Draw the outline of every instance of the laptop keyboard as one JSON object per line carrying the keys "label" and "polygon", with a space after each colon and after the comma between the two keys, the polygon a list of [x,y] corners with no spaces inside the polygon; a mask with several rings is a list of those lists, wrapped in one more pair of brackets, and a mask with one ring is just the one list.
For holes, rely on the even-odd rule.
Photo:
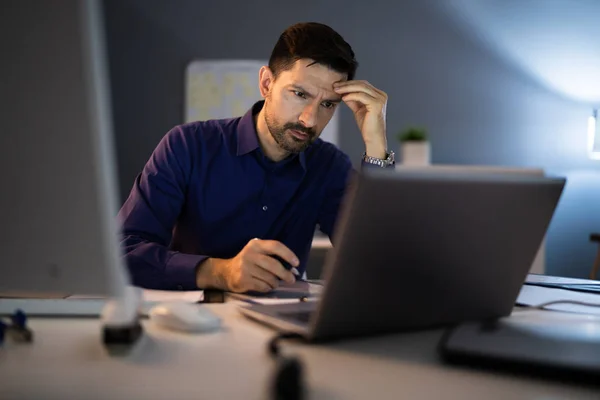
{"label": "laptop keyboard", "polygon": [[284,318],[288,319],[296,320],[303,323],[309,323],[311,315],[312,315],[313,311],[295,311],[293,312],[283,312],[279,314]]}

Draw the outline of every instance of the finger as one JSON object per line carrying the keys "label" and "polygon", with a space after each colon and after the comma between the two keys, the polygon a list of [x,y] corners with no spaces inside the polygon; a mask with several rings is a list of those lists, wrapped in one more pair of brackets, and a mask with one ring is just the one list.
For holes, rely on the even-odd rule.
{"label": "finger", "polygon": [[347,81],[342,81],[334,82],[334,86],[343,86],[356,84],[360,84],[370,86],[372,86],[368,81],[364,80],[345,80]]}
{"label": "finger", "polygon": [[289,263],[294,267],[299,267],[299,261],[296,255],[286,246],[282,243],[278,241],[274,240],[254,240],[250,243],[255,247],[253,248],[263,254],[274,255],[278,256]]}
{"label": "finger", "polygon": [[383,91],[377,88],[367,81],[365,80],[355,80],[351,81],[347,81],[339,82],[334,83],[334,91],[336,87],[344,88],[358,85],[368,91],[372,96],[377,97],[381,97],[387,99],[387,94]]}
{"label": "finger", "polygon": [[276,289],[279,285],[278,279],[275,275],[268,271],[256,265],[250,272],[252,278],[261,280],[269,285],[272,289]]}
{"label": "finger", "polygon": [[254,263],[258,266],[262,268],[265,272],[269,273],[275,277],[280,279],[288,283],[295,283],[295,278],[291,271],[286,270],[282,264],[274,258],[268,255],[262,254],[255,254]]}
{"label": "finger", "polygon": [[253,279],[252,282],[250,291],[251,290],[256,291],[264,293],[271,292],[272,288],[270,285],[263,281],[259,279]]}
{"label": "finger", "polygon": [[352,101],[348,101],[344,103],[351,109],[351,110],[355,115],[363,106],[360,102]]}
{"label": "finger", "polygon": [[364,81],[360,81],[362,82],[373,91],[377,93],[378,95],[382,97],[387,98],[387,94],[382,90],[379,89],[367,81],[365,79]]}
{"label": "finger", "polygon": [[365,93],[355,92],[352,93],[350,93],[343,96],[342,99],[345,103],[349,103],[347,102],[352,101],[358,102],[365,105],[366,106],[374,106],[380,103],[373,97]]}
{"label": "finger", "polygon": [[335,92],[342,95],[346,93],[359,92],[365,93],[375,98],[382,97],[382,94],[374,88],[370,86],[364,84],[358,83],[353,83],[351,84],[347,84],[343,86],[339,86],[334,88]]}

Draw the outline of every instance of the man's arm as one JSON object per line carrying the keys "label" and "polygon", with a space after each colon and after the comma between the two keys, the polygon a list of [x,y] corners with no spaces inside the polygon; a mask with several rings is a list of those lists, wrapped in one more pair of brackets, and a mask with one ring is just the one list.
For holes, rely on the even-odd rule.
{"label": "man's arm", "polygon": [[[386,118],[387,94],[376,88],[367,81],[341,81],[334,83],[334,90],[342,96],[342,100],[348,105],[354,115],[366,148],[366,155],[381,160],[388,158],[386,132]],[[327,194],[318,219],[321,231],[327,234],[333,243],[334,230],[340,207],[354,173],[349,160],[346,158],[337,163],[342,167],[334,172],[333,182]],[[376,165],[361,160],[361,170],[365,168],[381,168]],[[386,168],[394,168],[394,164],[390,164]]]}
{"label": "man's arm", "polygon": [[[319,214],[318,222],[320,229],[323,233],[327,234],[332,242],[335,228],[339,214],[341,205],[357,172],[352,166],[349,159],[345,158],[340,161],[341,167],[335,174],[335,176],[325,198]],[[361,171],[367,168],[382,168],[379,166],[362,161],[361,164]],[[385,168],[392,168],[396,167],[392,164]]]}
{"label": "man's arm", "polygon": [[196,288],[196,267],[208,256],[185,254],[168,249],[172,236],[172,231],[183,206],[191,168],[191,150],[181,127],[176,127],[166,134],[152,154],[141,173],[137,178],[130,194],[117,216],[122,224],[122,245],[124,249],[126,262],[134,285],[147,288],[164,289],[179,289],[188,290]]}
{"label": "man's arm", "polygon": [[219,259],[203,255],[185,254],[169,249],[173,228],[184,204],[192,167],[192,154],[197,153],[194,144],[188,142],[180,127],[176,127],[162,139],[136,181],[129,197],[119,212],[119,217],[122,223],[125,256],[133,284],[144,288],[191,290],[199,288],[215,288],[240,292],[251,290],[266,292],[278,286],[280,279],[290,283],[295,281],[293,274],[272,256],[276,255],[296,268],[299,263],[297,257],[282,243],[266,240],[252,240],[232,259]]}
{"label": "man's arm", "polygon": [[334,88],[335,92],[341,95],[344,103],[350,108],[353,113],[365,145],[367,155],[379,159],[385,159],[387,150],[386,125],[387,94],[366,81],[362,80],[356,81],[341,81],[334,83]]}

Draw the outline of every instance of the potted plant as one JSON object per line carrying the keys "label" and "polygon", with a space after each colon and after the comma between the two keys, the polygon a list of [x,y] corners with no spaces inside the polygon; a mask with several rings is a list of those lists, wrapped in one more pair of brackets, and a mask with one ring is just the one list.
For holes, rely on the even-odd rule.
{"label": "potted plant", "polygon": [[430,144],[425,128],[411,127],[398,133],[397,138],[399,140],[401,147],[401,162],[403,165],[416,166],[425,166],[430,164]]}

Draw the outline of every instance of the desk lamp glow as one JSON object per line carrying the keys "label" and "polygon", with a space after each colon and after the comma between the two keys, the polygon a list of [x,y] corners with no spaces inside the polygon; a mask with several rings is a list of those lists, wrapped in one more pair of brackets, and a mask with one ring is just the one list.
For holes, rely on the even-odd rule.
{"label": "desk lamp glow", "polygon": [[592,116],[589,117],[588,122],[588,155],[590,159],[600,160],[600,127],[598,123],[598,111],[599,110],[595,109]]}

